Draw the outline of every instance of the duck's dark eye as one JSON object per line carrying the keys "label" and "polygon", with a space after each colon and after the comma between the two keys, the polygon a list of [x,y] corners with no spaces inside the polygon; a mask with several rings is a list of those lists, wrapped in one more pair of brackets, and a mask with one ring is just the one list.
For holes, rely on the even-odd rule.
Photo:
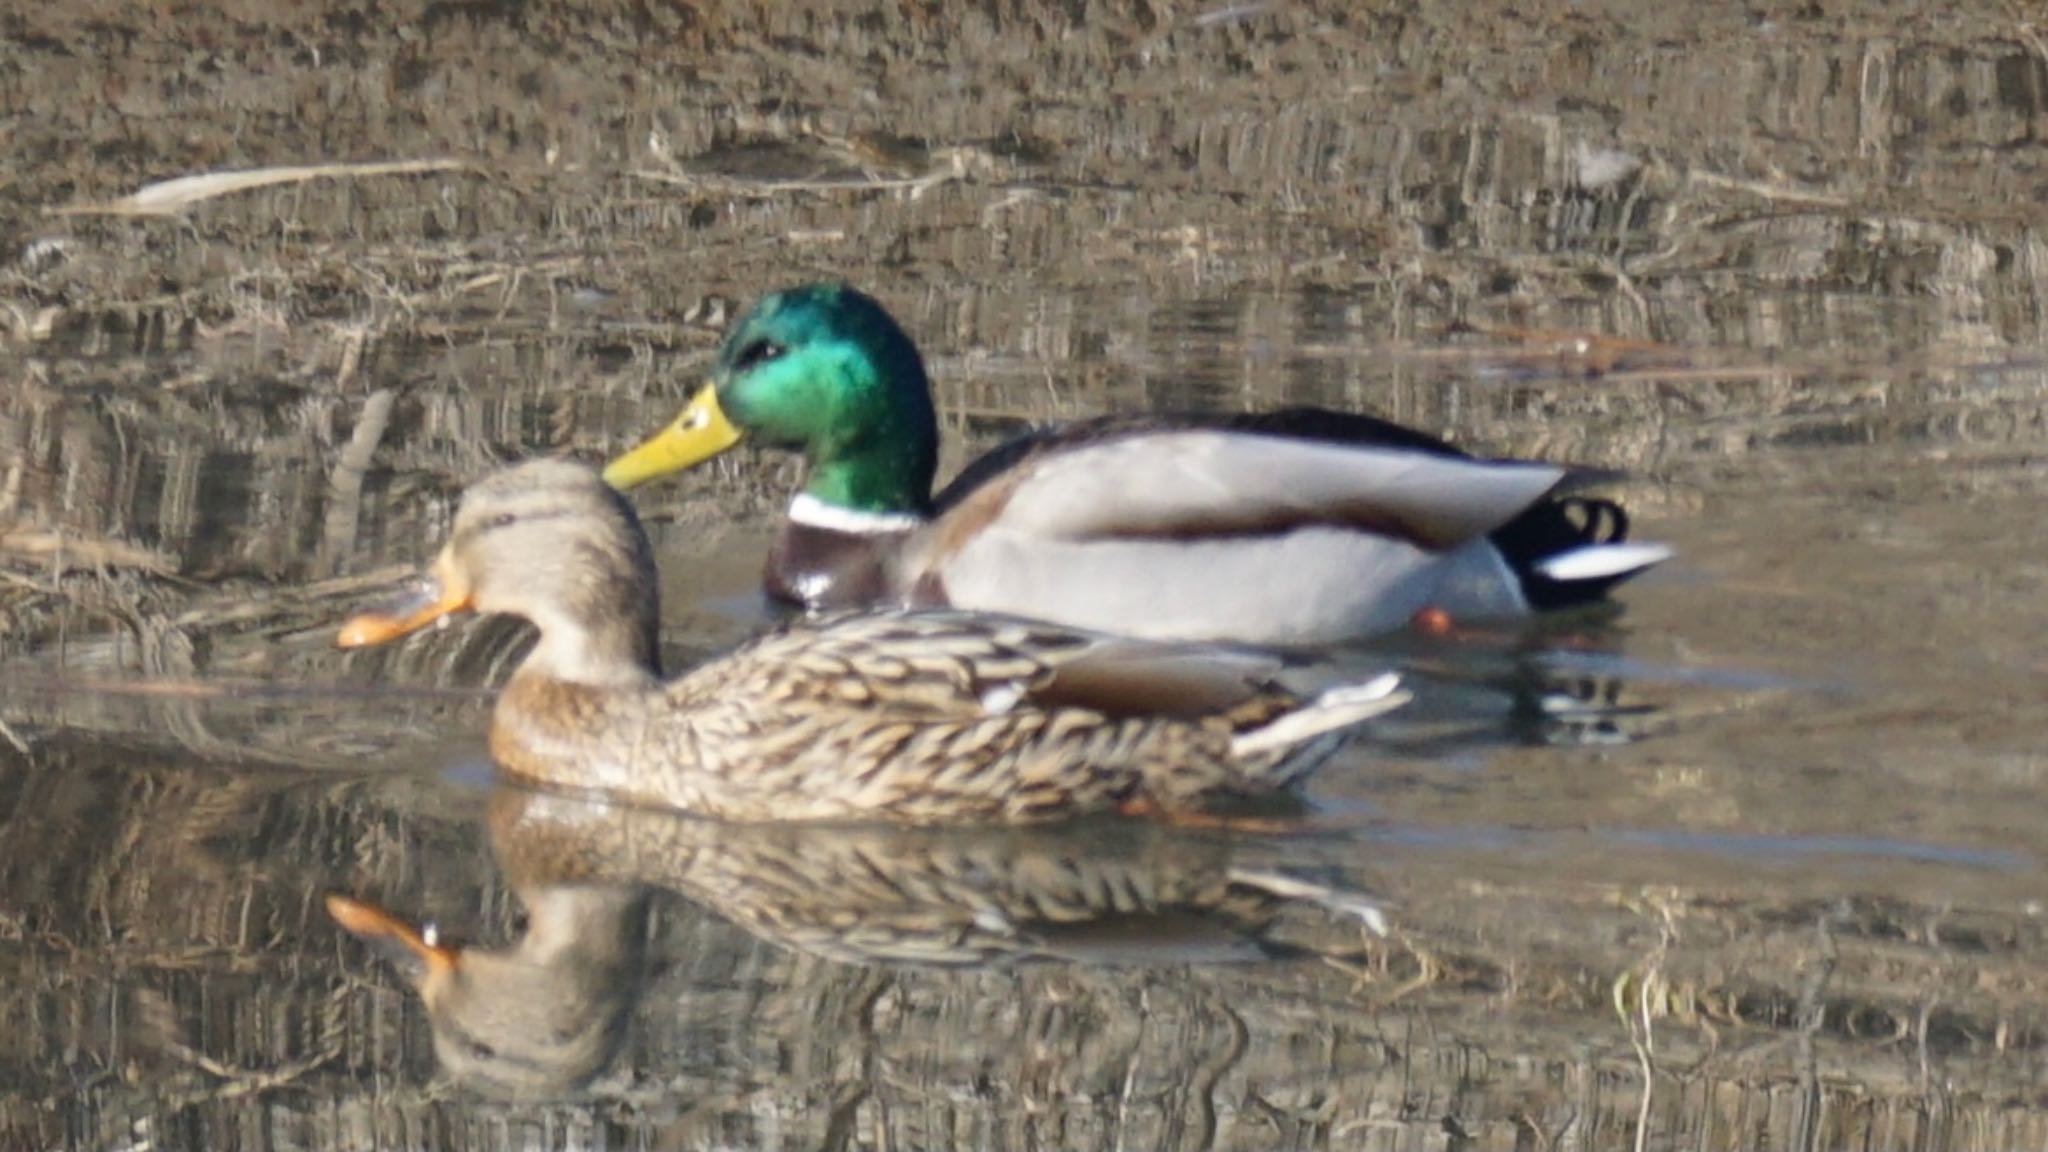
{"label": "duck's dark eye", "polygon": [[508,527],[516,521],[518,515],[508,512],[494,515],[483,521],[479,526],[479,531],[490,531]]}
{"label": "duck's dark eye", "polygon": [[741,371],[746,371],[779,358],[787,351],[783,345],[767,340],[755,340],[744,345],[738,352],[734,359],[734,369]]}

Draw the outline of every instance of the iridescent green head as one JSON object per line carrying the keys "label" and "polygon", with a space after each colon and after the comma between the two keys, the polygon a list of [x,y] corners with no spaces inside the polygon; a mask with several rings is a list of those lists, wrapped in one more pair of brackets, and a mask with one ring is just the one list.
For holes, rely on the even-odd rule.
{"label": "iridescent green head", "polygon": [[742,317],[726,337],[706,387],[668,428],[608,466],[604,478],[622,489],[696,465],[748,437],[804,452],[812,467],[804,491],[824,503],[864,513],[922,513],[928,508],[939,434],[928,379],[915,345],[876,300],[845,285],[820,283],[767,295]]}

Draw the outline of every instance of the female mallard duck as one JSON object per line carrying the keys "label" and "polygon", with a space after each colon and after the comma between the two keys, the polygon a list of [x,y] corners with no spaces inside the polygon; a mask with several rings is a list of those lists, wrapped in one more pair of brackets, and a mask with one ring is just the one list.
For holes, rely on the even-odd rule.
{"label": "female mallard duck", "polygon": [[658,672],[656,580],[647,540],[624,500],[591,470],[562,461],[535,461],[491,475],[466,493],[419,605],[351,620],[338,637],[343,647],[380,643],[464,610],[521,616],[539,627],[539,640],[497,700],[489,737],[493,757],[512,773],[733,820],[885,817],[914,822],[1047,819],[1118,808],[1180,812],[1221,796],[1272,792],[1289,786],[1335,749],[1345,729],[1404,700],[1391,675],[1305,700],[1273,683],[1277,661],[1247,654],[1123,639],[1046,625],[958,614],[878,614],[794,624],[665,684]]}
{"label": "female mallard duck", "polygon": [[937,498],[930,495],[939,439],[928,379],[913,343],[875,300],[848,287],[821,284],[765,296],[726,337],[708,384],[668,428],[608,466],[606,480],[622,489],[698,464],[750,436],[805,452],[811,467],[768,557],[765,585],[773,597],[814,608],[896,603],[1001,612],[1150,637],[1294,645],[1326,642],[1396,629],[1427,608],[1459,618],[1505,616],[1587,602],[1670,555],[1662,546],[1624,543],[1628,518],[1614,502],[1558,495],[1576,474],[1561,465],[1474,459],[1429,436],[1366,416],[1304,408],[1262,414],[1103,418],[1027,434],[974,461]]}

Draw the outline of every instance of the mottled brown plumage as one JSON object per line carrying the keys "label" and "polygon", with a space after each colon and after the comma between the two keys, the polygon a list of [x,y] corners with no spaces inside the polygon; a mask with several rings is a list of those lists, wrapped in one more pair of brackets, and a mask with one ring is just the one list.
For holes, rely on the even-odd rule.
{"label": "mottled brown plumage", "polygon": [[1305,699],[1276,684],[1270,659],[1211,648],[1143,642],[1010,619],[959,614],[879,613],[796,623],[665,684],[653,659],[654,575],[646,539],[621,499],[589,470],[559,461],[537,461],[490,476],[466,494],[451,540],[434,565],[433,602],[404,618],[364,617],[343,629],[344,644],[380,642],[461,609],[522,615],[540,627],[540,640],[500,697],[491,728],[492,753],[509,771],[551,784],[602,789],[641,801],[729,819],[786,820],[876,817],[912,822],[1044,820],[1138,804],[1171,812],[1287,788],[1329,755],[1349,727],[1402,701],[1390,676]]}
{"label": "mottled brown plumage", "polygon": [[490,799],[490,832],[494,856],[524,893],[539,886],[594,891],[645,886],[678,893],[773,943],[844,961],[967,967],[1039,959],[1102,960],[1107,947],[1123,958],[1231,960],[1265,956],[1265,933],[1281,906],[1297,900],[1384,932],[1384,913],[1370,897],[1267,867],[1252,859],[1259,850],[1241,838],[1165,827],[1083,822],[1031,830],[798,823],[738,825],[542,792],[500,787]]}
{"label": "mottled brown plumage", "polygon": [[500,786],[489,801],[490,842],[498,865],[527,913],[525,929],[509,947],[461,947],[361,900],[330,894],[330,915],[393,964],[421,995],[442,1069],[452,1078],[488,1094],[530,1101],[574,1094],[603,1072],[617,1053],[647,980],[648,913],[660,891],[680,894],[773,944],[848,963],[971,968],[1046,961],[1094,964],[1247,962],[1292,953],[1280,915],[1288,906],[1311,907],[1383,934],[1386,914],[1369,896],[1249,861],[1257,849],[1243,839],[1162,827],[1075,823],[1042,830],[818,824],[733,824],[547,792]]}

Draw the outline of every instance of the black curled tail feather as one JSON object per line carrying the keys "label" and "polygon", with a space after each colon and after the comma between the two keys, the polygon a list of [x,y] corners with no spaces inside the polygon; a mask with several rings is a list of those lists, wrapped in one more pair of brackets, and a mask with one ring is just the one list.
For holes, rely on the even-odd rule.
{"label": "black curled tail feather", "polygon": [[1634,573],[1619,573],[1607,579],[1562,581],[1544,575],[1538,566],[1550,558],[1580,547],[1623,543],[1628,537],[1631,522],[1625,509],[1615,501],[1599,497],[1567,496],[1541,501],[1488,537],[1520,580],[1531,609],[1552,610],[1597,601],[1616,584]]}

